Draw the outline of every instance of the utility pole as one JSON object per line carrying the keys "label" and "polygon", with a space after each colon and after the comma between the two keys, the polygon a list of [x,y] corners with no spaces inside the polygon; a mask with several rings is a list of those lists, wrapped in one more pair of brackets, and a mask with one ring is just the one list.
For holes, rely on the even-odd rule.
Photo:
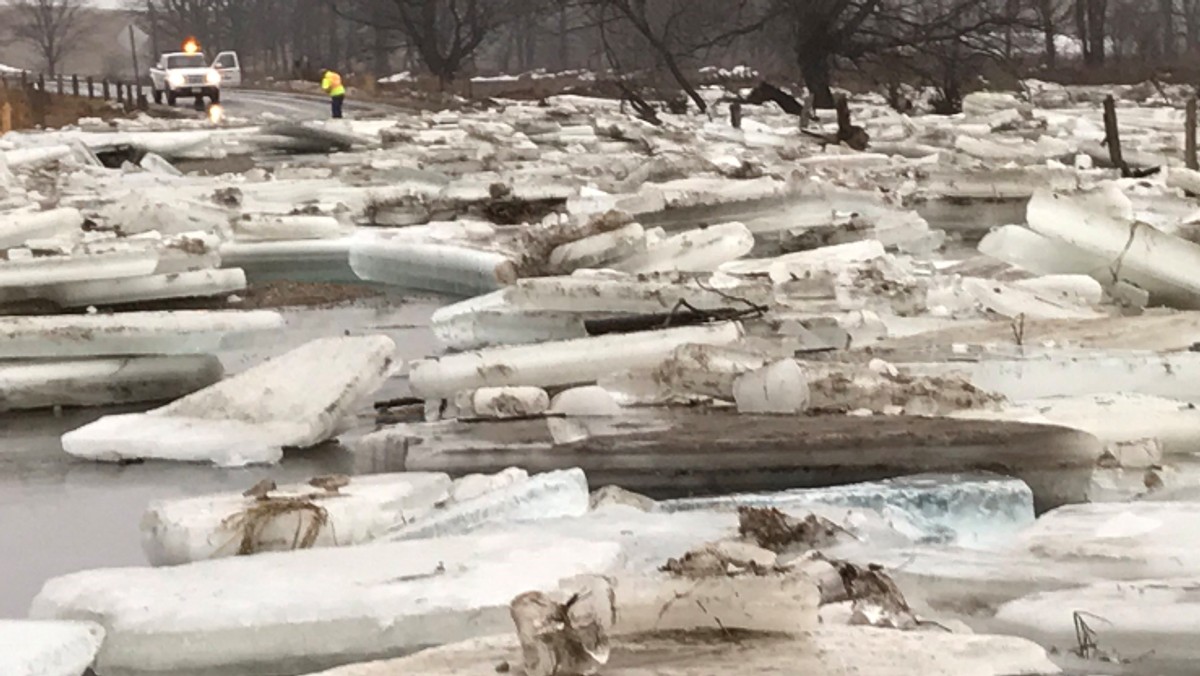
{"label": "utility pole", "polygon": [[150,21],[152,46],[153,54],[158,55],[163,54],[159,48],[158,23],[156,5],[151,1],[148,8],[149,17]]}

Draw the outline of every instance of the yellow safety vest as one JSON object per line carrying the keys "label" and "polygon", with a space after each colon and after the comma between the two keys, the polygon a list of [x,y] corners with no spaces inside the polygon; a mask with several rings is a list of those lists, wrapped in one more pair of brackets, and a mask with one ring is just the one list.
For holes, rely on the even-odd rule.
{"label": "yellow safety vest", "polygon": [[337,73],[332,71],[327,71],[324,76],[321,85],[322,90],[327,92],[331,96],[341,96],[345,94],[345,89],[343,85],[341,76]]}

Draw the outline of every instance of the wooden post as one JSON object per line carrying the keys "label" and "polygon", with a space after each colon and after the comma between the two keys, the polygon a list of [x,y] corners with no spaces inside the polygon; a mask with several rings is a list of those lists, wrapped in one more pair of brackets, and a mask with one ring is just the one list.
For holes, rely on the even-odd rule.
{"label": "wooden post", "polygon": [[63,76],[60,74],[56,76],[57,90],[58,95],[62,95],[66,93]]}
{"label": "wooden post", "polygon": [[105,101],[111,100],[110,84],[108,80],[104,79],[102,83],[102,89],[103,97]]}
{"label": "wooden post", "polygon": [[116,102],[123,104],[124,102],[124,88],[122,83],[118,82],[115,84],[116,88]]}
{"label": "wooden post", "polygon": [[46,91],[45,86],[45,78],[43,74],[39,74],[37,82],[37,87],[39,91],[44,92]]}
{"label": "wooden post", "polygon": [[1200,163],[1197,156],[1197,99],[1194,95],[1187,100],[1186,109],[1185,150],[1185,163],[1187,168],[1193,170],[1200,169]]}
{"label": "wooden post", "polygon": [[733,102],[730,107],[731,124],[736,129],[741,129],[743,112],[741,103]]}
{"label": "wooden post", "polygon": [[91,99],[95,97],[94,81],[93,77],[89,76],[86,78],[87,94],[88,98]]}
{"label": "wooden post", "polygon": [[1115,101],[1112,95],[1108,95],[1104,102],[1105,143],[1107,144],[1111,163],[1125,175],[1128,175],[1128,168],[1123,159],[1120,141]]}
{"label": "wooden post", "polygon": [[128,27],[129,39],[131,50],[133,64],[134,76],[133,82],[136,83],[136,99],[131,88],[129,99],[133,102],[139,102],[142,98],[142,88],[138,63],[138,58],[135,41],[134,32],[134,28],[131,22]]}
{"label": "wooden post", "polygon": [[77,75],[72,75],[72,90],[73,96],[79,97],[80,93],[80,86],[79,79]]}
{"label": "wooden post", "polygon": [[28,84],[26,71],[21,71],[20,76],[20,83],[22,89],[26,89]]}
{"label": "wooden post", "polygon": [[11,103],[5,102],[0,107],[0,134],[4,134],[13,130],[12,117],[12,113],[13,109]]}

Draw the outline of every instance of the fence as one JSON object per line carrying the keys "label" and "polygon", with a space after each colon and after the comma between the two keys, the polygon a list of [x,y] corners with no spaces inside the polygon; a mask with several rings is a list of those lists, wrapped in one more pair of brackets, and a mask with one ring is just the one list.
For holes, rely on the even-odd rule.
{"label": "fence", "polygon": [[51,97],[57,96],[96,101],[114,101],[127,112],[147,109],[148,105],[141,82],[133,82],[85,77],[60,75],[50,78],[42,74],[35,75],[27,71],[13,74],[0,74],[0,103],[5,109],[0,116],[0,133],[24,126],[45,125]]}

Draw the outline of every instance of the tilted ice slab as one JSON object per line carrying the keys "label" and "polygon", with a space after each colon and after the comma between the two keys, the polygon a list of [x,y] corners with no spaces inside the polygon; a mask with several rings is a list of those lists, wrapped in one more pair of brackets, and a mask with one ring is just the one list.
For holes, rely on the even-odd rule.
{"label": "tilted ice slab", "polygon": [[0,620],[0,674],[7,676],[82,676],[87,669],[92,666],[103,642],[105,633],[101,625],[91,622],[67,622]]}
{"label": "tilted ice slab", "polygon": [[103,461],[146,458],[212,463],[227,466],[278,462],[284,448],[313,446],[333,436],[343,418],[381,385],[392,363],[395,344],[386,335],[319,339],[159,409],[147,413],[108,416],[62,436],[63,449],[74,456]]}
{"label": "tilted ice slab", "polygon": [[615,543],[527,533],[519,537],[481,535],[239,557],[166,568],[131,568],[88,571],[50,580],[32,604],[32,617],[65,619],[87,617],[104,625],[108,634],[98,662],[98,672],[110,676],[156,673],[255,676],[264,673],[305,673],[346,663],[403,655],[426,647],[512,630],[508,604],[517,594],[536,589],[554,589],[562,578],[608,570],[617,563],[620,549]]}
{"label": "tilted ice slab", "polygon": [[61,234],[70,234],[79,232],[84,220],[83,215],[75,208],[61,208],[44,211],[19,213],[0,213],[0,249],[20,246],[30,240],[54,237]]}
{"label": "tilted ice slab", "polygon": [[219,246],[223,266],[244,268],[249,274],[268,273],[287,279],[353,281],[358,279],[351,269],[349,263],[349,253],[353,237],[334,239],[278,241],[272,242],[246,242],[226,241]]}
{"label": "tilted ice slab", "polygon": [[1200,245],[1162,232],[1149,225],[1134,220],[1132,204],[1115,183],[1106,183],[1098,191],[1076,195],[1059,194],[1039,190],[1030,201],[1027,217],[1031,228],[1041,234],[1067,242],[1094,255],[1110,261],[1111,279],[1126,280],[1150,292],[1154,302],[1182,308],[1200,308]]}
{"label": "tilted ice slab", "polygon": [[994,475],[919,475],[888,480],[817,489],[799,489],[779,492],[668,500],[659,503],[660,509],[669,512],[699,510],[735,510],[740,506],[772,507],[788,511],[795,511],[814,506],[841,506],[874,510],[886,516],[899,513],[923,529],[927,541],[953,542],[967,547],[1005,540],[1034,522],[1033,494],[1029,487],[1020,480]]}
{"label": "tilted ice slab", "polygon": [[750,253],[754,245],[754,236],[744,224],[735,222],[722,224],[678,234],[649,245],[647,250],[612,264],[613,269],[634,273],[646,273],[664,271],[702,272],[715,270],[724,264]]}
{"label": "tilted ice slab", "polygon": [[854,242],[787,254],[773,258],[736,261],[721,266],[721,271],[731,275],[754,276],[766,274],[778,285],[793,279],[805,279],[821,273],[835,274],[864,262],[877,259],[886,255],[883,244],[875,239]]}
{"label": "tilted ice slab", "polygon": [[425,513],[412,522],[398,525],[381,538],[392,541],[443,537],[470,533],[481,526],[501,521],[536,521],[546,519],[583,516],[588,511],[589,499],[587,479],[582,470],[573,469],[546,473],[524,478],[510,485],[464,500],[452,500],[435,510]]}
{"label": "tilted ice slab", "polygon": [[57,361],[0,363],[0,410],[17,410],[47,408],[57,406],[101,406],[142,402],[167,401],[184,396],[219,381],[224,372],[220,360],[213,355],[184,355]]}
{"label": "tilted ice slab", "polygon": [[585,315],[564,311],[517,309],[507,304],[502,290],[443,307],[436,311],[431,318],[430,327],[440,343],[447,349],[459,351],[506,345],[516,345],[583,338],[588,336],[584,323]]}
{"label": "tilted ice slab", "polygon": [[[1111,283],[1111,261],[1083,250],[1071,244],[1038,233],[1021,226],[1007,225],[992,230],[980,242],[977,250],[989,256],[1036,274],[1085,274],[1093,276],[1103,283]],[[1107,280],[1102,278],[1107,274]]]}
{"label": "tilted ice slab", "polygon": [[[318,528],[312,547],[343,547],[370,542],[394,527],[419,518],[448,496],[451,481],[447,474],[436,473],[401,473],[356,477],[334,494],[306,483],[281,486],[270,492],[270,497],[310,502],[316,509],[283,510],[270,514],[248,543],[255,554],[296,549],[297,534],[311,527]],[[257,501],[238,492],[152,502],[141,521],[143,548],[150,563],[155,566],[176,565],[238,555],[243,539],[241,516],[254,510]],[[315,510],[323,510],[323,520],[314,525]]]}
{"label": "tilted ice slab", "polygon": [[67,357],[210,353],[218,351],[227,339],[282,328],[284,319],[278,313],[269,311],[180,311],[176,312],[138,312],[104,315],[64,315],[11,317],[0,317],[0,358],[63,358]]}
{"label": "tilted ice slab", "polygon": [[1164,455],[1182,455],[1200,452],[1200,411],[1193,405],[1180,401],[1139,394],[1113,393],[1039,399],[1000,404],[999,410],[979,409],[954,412],[951,417],[970,419],[1003,420],[1060,425],[1089,432],[1107,444],[1152,439],[1161,442]]}
{"label": "tilted ice slab", "polygon": [[421,240],[373,233],[356,236],[351,246],[349,256],[350,267],[363,280],[409,288],[454,294],[471,295],[493,291],[516,280],[516,271],[513,261],[504,254],[452,243]]}
{"label": "tilted ice slab", "polygon": [[594,383],[598,378],[618,370],[653,367],[671,355],[675,348],[688,343],[717,345],[735,342],[743,333],[739,324],[727,322],[718,324],[593,337],[534,345],[493,348],[416,362],[410,371],[410,384],[415,394],[425,398],[446,398],[460,391],[489,386],[529,385],[542,387]]}
{"label": "tilted ice slab", "polygon": [[158,265],[158,254],[151,250],[133,250],[98,254],[40,257],[0,260],[0,287],[38,287],[62,283],[144,276],[154,273]]}

